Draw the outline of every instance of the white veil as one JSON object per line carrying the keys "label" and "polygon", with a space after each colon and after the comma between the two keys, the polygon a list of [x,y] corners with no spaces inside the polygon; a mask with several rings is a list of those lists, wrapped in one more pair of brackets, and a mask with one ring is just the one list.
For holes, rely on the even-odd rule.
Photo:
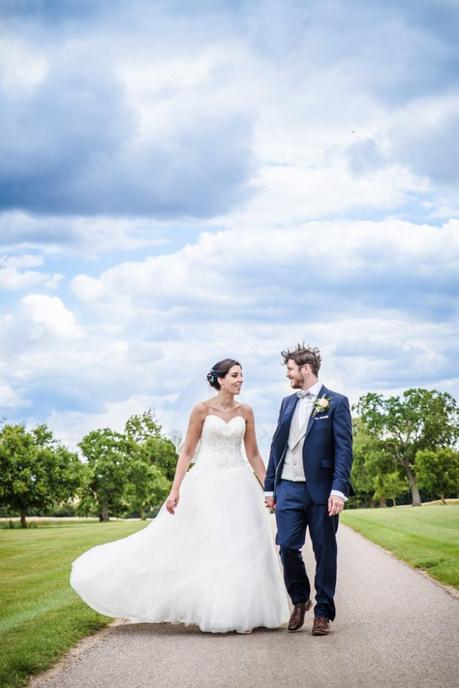
{"label": "white veil", "polygon": [[[164,428],[166,436],[172,441],[179,455],[185,439],[191,412],[195,405],[200,402],[205,401],[215,396],[218,392],[200,375],[189,382],[178,395],[175,401],[170,404],[164,414]],[[256,436],[259,449],[263,445],[269,434],[264,426],[256,421]],[[199,442],[195,454],[196,457],[199,449]],[[238,403],[244,403],[244,401],[238,398]]]}
{"label": "white veil", "polygon": [[190,381],[180,393],[177,398],[170,406],[167,413],[168,419],[165,425],[166,435],[172,441],[176,448],[177,453],[180,453],[187,431],[190,415],[193,408],[197,403],[207,400],[216,394],[216,390],[212,388],[206,380],[199,376]]}

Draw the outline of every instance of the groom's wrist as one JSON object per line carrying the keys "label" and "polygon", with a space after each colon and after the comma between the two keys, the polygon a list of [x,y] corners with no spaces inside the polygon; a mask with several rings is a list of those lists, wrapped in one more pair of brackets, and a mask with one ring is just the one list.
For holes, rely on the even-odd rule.
{"label": "groom's wrist", "polygon": [[336,496],[341,498],[345,502],[349,501],[348,500],[348,499],[341,491],[337,490],[331,490],[330,495],[331,496]]}

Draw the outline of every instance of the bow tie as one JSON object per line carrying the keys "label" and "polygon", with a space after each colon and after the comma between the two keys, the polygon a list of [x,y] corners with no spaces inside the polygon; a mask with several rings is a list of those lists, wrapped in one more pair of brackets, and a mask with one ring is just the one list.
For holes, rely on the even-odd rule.
{"label": "bow tie", "polygon": [[303,390],[297,390],[297,392],[296,393],[298,398],[300,399],[304,398],[311,399],[315,398],[315,396],[312,392]]}

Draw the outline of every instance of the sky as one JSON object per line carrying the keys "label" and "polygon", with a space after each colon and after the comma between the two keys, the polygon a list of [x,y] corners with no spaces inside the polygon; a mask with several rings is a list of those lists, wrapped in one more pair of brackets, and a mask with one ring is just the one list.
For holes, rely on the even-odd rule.
{"label": "sky", "polygon": [[459,195],[459,6],[456,0],[205,0],[194,1],[2,0],[0,33],[0,417],[8,422],[47,423],[61,440],[73,449],[88,431],[101,427],[121,429],[129,415],[151,408],[166,425],[182,390],[204,378],[212,364],[227,356],[241,361],[246,379],[242,398],[253,406],[258,423],[271,432],[281,400],[289,391],[279,352],[304,341],[320,348],[323,360],[320,378],[328,387],[346,394],[354,404],[365,393],[397,394],[414,385],[458,395]]}

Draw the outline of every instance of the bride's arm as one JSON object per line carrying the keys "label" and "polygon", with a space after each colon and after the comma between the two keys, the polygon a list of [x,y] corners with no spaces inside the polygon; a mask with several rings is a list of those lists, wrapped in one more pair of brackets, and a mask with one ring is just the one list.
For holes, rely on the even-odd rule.
{"label": "bride's arm", "polygon": [[199,440],[201,435],[202,427],[206,412],[205,405],[201,403],[194,407],[190,416],[187,432],[177,463],[173,482],[170,493],[166,501],[166,509],[173,515],[180,498],[180,487],[184,477],[193,458]]}
{"label": "bride's arm", "polygon": [[266,473],[266,468],[258,448],[255,430],[255,424],[253,412],[250,406],[245,406],[244,411],[245,411],[246,429],[244,440],[244,445],[248,460],[253,469],[256,476],[262,486],[264,485]]}

